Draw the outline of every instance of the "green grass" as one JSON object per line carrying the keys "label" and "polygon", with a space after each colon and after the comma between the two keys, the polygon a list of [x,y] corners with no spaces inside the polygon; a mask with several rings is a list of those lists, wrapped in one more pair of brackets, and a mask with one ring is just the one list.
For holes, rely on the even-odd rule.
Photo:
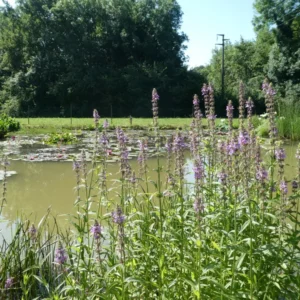
{"label": "green grass", "polygon": [[284,104],[282,103],[279,107],[279,117],[277,121],[277,125],[280,137],[285,138],[287,138],[295,141],[296,140],[300,140],[300,109],[299,105]]}
{"label": "green grass", "polygon": [[[93,118],[73,118],[71,123],[71,118],[30,118],[29,120],[26,118],[17,118],[21,125],[21,130],[13,134],[30,134],[28,135],[43,134],[50,133],[59,131],[63,132],[73,130],[94,130],[94,123]],[[126,127],[136,129],[147,129],[152,126],[152,118],[133,118],[131,127],[129,118],[113,118],[112,120],[108,119],[110,125],[115,126]],[[192,119],[190,118],[160,118],[159,121],[161,129],[173,129],[182,128],[186,129],[190,126]],[[203,125],[207,127],[207,120],[203,118]],[[235,125],[237,128],[238,120],[234,120],[234,127]],[[222,119],[217,119],[216,122],[217,126],[221,121]],[[101,125],[104,119],[100,119],[100,125]]]}

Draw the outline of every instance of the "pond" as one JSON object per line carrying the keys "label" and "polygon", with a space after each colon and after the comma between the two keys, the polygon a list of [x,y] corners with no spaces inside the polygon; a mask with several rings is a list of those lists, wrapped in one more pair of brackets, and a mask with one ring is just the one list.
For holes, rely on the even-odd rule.
{"label": "pond", "polygon": [[[87,151],[91,151],[93,134],[88,132],[82,140],[82,144],[76,146],[50,147],[41,143],[41,137],[25,142],[19,142],[23,140],[21,137],[18,143],[12,142],[3,142],[4,152],[9,153],[11,158],[9,167],[8,169],[17,172],[7,179],[7,201],[2,213],[2,220],[0,226],[5,236],[9,236],[10,229],[7,225],[12,223],[21,216],[36,223],[45,215],[48,209],[51,209],[51,214],[59,218],[62,222],[66,222],[67,214],[75,213],[74,204],[76,197],[75,189],[76,183],[76,175],[72,168],[72,156],[78,156],[82,147],[88,145]],[[112,190],[109,195],[109,199],[113,201],[118,198],[116,194],[119,190],[116,180],[120,179],[119,164],[112,158],[108,166],[108,182]],[[288,181],[292,179],[296,176],[296,164],[295,155],[297,144],[285,144],[286,156],[286,166],[285,170]],[[156,179],[157,173],[154,171],[158,161],[153,157],[149,157],[148,162],[150,179]],[[135,132],[135,141],[131,140],[131,149],[133,153],[137,154],[137,147],[135,144],[139,138],[144,135],[144,132]],[[132,155],[130,163],[138,175],[138,168],[139,168],[136,155]],[[186,158],[188,169],[192,168],[188,155]],[[161,157],[162,164],[166,165],[165,158]],[[149,149],[151,153],[152,146],[150,142]],[[190,174],[189,180],[193,180],[193,176]],[[170,135],[173,133],[169,132],[165,135]],[[116,145],[112,143],[113,150]],[[165,179],[163,176],[162,180],[164,183]]]}

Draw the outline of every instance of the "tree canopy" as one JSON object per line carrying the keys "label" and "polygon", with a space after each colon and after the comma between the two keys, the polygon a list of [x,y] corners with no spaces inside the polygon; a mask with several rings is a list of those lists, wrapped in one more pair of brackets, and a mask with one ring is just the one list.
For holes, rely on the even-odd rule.
{"label": "tree canopy", "polygon": [[204,80],[199,73],[188,71],[185,65],[184,46],[187,36],[180,31],[182,12],[176,0],[19,0],[13,9],[8,3],[1,9],[0,16],[0,99],[3,110],[16,115],[26,114],[29,108],[34,115],[53,116],[68,114],[70,104],[76,116],[88,116],[93,108],[98,108],[102,114],[109,115],[111,107],[115,116],[133,115],[138,116],[148,116],[151,112],[148,92],[155,86],[162,96],[161,115],[189,115],[192,109],[183,105],[201,86]]}

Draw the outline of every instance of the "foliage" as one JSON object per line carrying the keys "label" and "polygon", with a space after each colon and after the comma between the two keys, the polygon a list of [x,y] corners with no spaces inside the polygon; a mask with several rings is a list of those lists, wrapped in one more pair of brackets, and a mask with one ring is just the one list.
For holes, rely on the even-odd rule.
{"label": "foliage", "polygon": [[[85,151],[81,155],[81,160],[75,160],[73,165],[76,181],[76,214],[69,217],[73,229],[65,231],[56,226],[51,230],[45,217],[37,229],[26,222],[18,224],[15,235],[10,243],[4,242],[0,254],[0,288],[7,299],[32,299],[36,298],[69,299],[204,299],[297,299],[300,292],[299,209],[300,187],[300,173],[293,183],[289,195],[287,190],[289,186],[284,177],[284,151],[273,135],[263,162],[260,155],[262,146],[259,140],[254,138],[250,110],[248,110],[248,125],[241,116],[238,136],[230,129],[224,140],[218,141],[214,118],[209,119],[209,135],[203,136],[203,129],[199,118],[195,118],[189,134],[189,146],[180,131],[172,140],[166,140],[167,163],[162,165],[159,157],[162,148],[157,120],[155,118],[153,135],[146,141],[140,141],[139,156],[139,178],[132,171],[129,161],[126,132],[117,127],[120,168],[120,180],[113,183],[121,188],[114,198],[108,195],[107,152],[109,148],[106,127],[101,133],[95,130],[95,149],[90,171],[85,160]],[[156,176],[150,180],[147,165],[147,146],[154,146],[157,163]],[[184,154],[188,147],[190,154],[194,179],[185,175],[186,169]],[[296,158],[300,164],[300,147]],[[271,108],[269,115],[275,112]],[[153,184],[154,192],[149,188]]]}
{"label": "foliage", "polygon": [[10,117],[5,114],[2,114],[0,117],[0,138],[2,138],[6,136],[8,132],[12,132],[17,131],[20,129],[20,122],[15,119]]}
{"label": "foliage", "polygon": [[299,1],[295,0],[282,1],[278,0],[255,0],[255,7],[258,13],[254,20],[255,29],[258,33],[264,30],[268,30],[274,37],[276,42],[271,49],[267,66],[267,73],[270,80],[276,84],[276,88],[280,93],[281,98],[285,98],[285,101],[293,103],[299,101],[300,91],[300,54],[299,50],[300,44],[300,10]]}
{"label": "foliage", "polygon": [[140,1],[124,0],[102,0],[98,1],[80,0],[59,1],[55,0],[25,0],[17,2],[17,6],[13,8],[7,4],[0,10],[0,99],[3,111],[12,115],[25,116],[88,116],[93,108],[101,108],[100,114],[109,115],[112,110],[114,116],[149,116],[150,106],[144,91],[156,86],[167,101],[160,106],[162,116],[189,116],[192,112],[187,110],[185,104],[195,91],[199,91],[203,78],[197,73],[189,70],[184,66],[185,58],[183,52],[187,38],[180,30],[182,12],[176,0],[144,0]]}
{"label": "foliage", "polygon": [[[261,92],[261,83],[264,79],[266,71],[266,65],[268,62],[270,48],[273,42],[272,36],[266,32],[261,32],[258,36],[256,41],[246,41],[242,37],[240,41],[233,44],[227,43],[225,47],[225,99],[231,99],[236,107],[238,104],[238,90],[239,82],[244,81],[246,88],[246,98],[250,97],[254,100],[255,106],[255,113],[260,114],[265,109],[263,103],[263,96]],[[216,102],[220,103],[217,108],[217,112],[218,116],[224,115],[224,109],[226,102],[222,103],[222,100],[220,94],[222,86],[221,79],[222,55],[222,49],[214,50],[212,58],[209,65],[205,67],[194,69],[197,71],[208,79],[214,86],[218,97]]]}
{"label": "foliage", "polygon": [[69,132],[66,132],[62,133],[51,133],[44,141],[45,143],[50,144],[56,144],[60,143],[65,144],[69,144],[76,143],[77,141],[77,137],[73,134]]}
{"label": "foliage", "polygon": [[296,140],[300,140],[300,109],[299,104],[293,105],[284,102],[279,104],[279,116],[277,122],[278,130],[281,137],[290,139],[295,141]]}

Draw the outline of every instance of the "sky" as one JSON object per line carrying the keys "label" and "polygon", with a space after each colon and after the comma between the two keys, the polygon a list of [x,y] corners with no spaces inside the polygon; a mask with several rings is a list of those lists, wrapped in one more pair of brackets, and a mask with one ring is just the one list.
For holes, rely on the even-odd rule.
{"label": "sky", "polygon": [[[217,34],[225,34],[225,38],[228,38],[233,43],[240,40],[241,37],[247,40],[255,39],[255,34],[253,30],[252,21],[254,14],[253,4],[255,0],[177,0],[181,7],[183,12],[182,25],[181,30],[188,35],[189,40],[186,44],[188,48],[185,53],[189,58],[187,63],[190,68],[192,68],[197,66],[209,64],[212,54],[213,49],[221,46],[217,46],[214,44],[222,42],[220,37],[217,41]],[[13,5],[15,0],[8,0]]]}
{"label": "sky", "polygon": [[217,42],[216,34],[225,34],[225,38],[227,38],[233,43],[240,40],[241,37],[247,40],[251,40],[255,39],[255,35],[252,24],[252,20],[254,16],[254,10],[253,6],[254,0],[178,0],[179,3],[183,12],[182,25],[181,30],[188,35],[189,39],[187,46],[186,54],[189,58],[188,64],[190,68],[197,66],[208,64],[212,56],[213,49],[221,46],[215,46],[216,43],[221,43],[221,36]]}

